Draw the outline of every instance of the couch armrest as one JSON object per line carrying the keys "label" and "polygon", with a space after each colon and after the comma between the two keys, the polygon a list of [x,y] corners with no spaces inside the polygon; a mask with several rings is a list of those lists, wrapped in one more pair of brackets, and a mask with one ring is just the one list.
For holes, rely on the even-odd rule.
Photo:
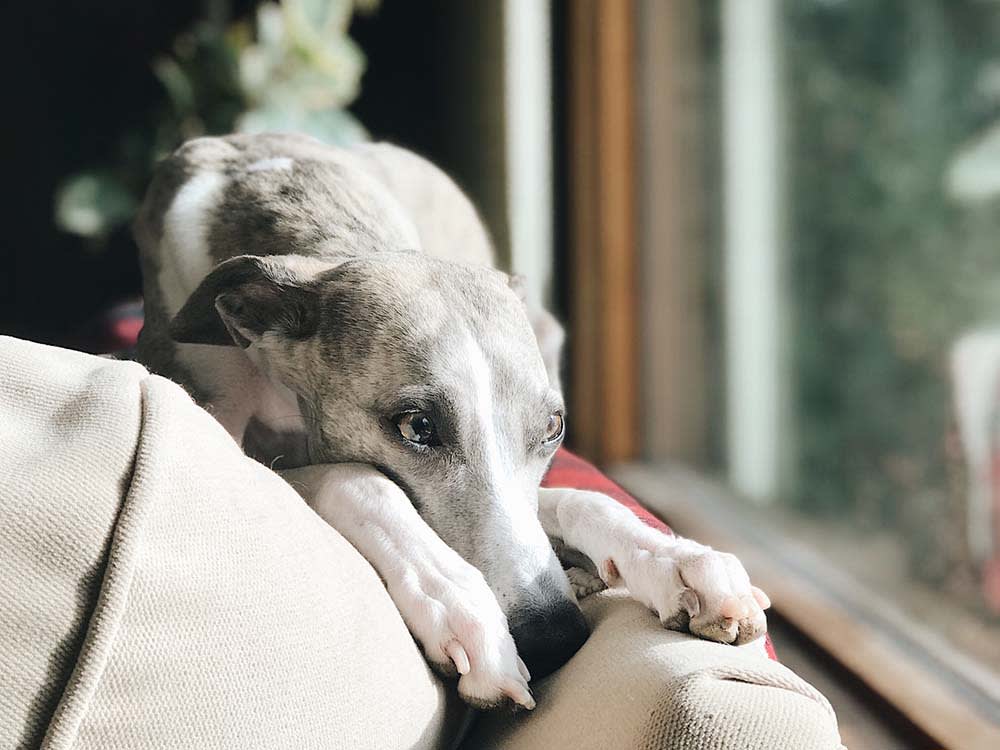
{"label": "couch armrest", "polygon": [[824,697],[785,667],[765,656],[761,641],[738,648],[704,641],[687,635],[663,630],[652,614],[620,592],[608,591],[585,598],[581,604],[594,633],[568,664],[551,676],[532,685],[538,704],[534,712],[510,715],[496,712],[481,717],[463,746],[469,748],[500,748],[504,750],[538,750],[557,747],[587,748],[630,748],[684,750],[767,750],[778,749],[838,750],[841,746],[835,715]]}

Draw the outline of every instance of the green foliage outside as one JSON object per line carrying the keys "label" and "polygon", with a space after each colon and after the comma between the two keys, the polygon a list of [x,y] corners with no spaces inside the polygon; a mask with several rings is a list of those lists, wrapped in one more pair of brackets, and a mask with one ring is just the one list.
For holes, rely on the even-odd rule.
{"label": "green foliage outside", "polygon": [[150,179],[155,162],[188,138],[211,134],[283,130],[304,132],[331,143],[346,143],[365,138],[363,127],[344,109],[357,96],[365,56],[346,34],[354,10],[372,10],[378,0],[284,0],[260,4],[251,18],[230,22],[225,0],[207,0],[205,18],[175,40],[171,53],[152,62],[152,68],[163,88],[162,102],[147,114],[142,128],[120,133],[116,161],[65,178],[55,197],[55,219],[62,229],[91,239],[90,245],[99,251],[115,229],[130,219]]}
{"label": "green foliage outside", "polygon": [[788,496],[805,511],[850,517],[871,528],[898,527],[905,531],[913,570],[925,579],[943,582],[960,556],[961,524],[954,511],[955,471],[945,446],[952,416],[946,357],[956,337],[970,329],[1000,323],[1000,95],[1000,3],[981,0],[785,0],[782,13],[788,121],[789,278],[794,383],[796,489]]}

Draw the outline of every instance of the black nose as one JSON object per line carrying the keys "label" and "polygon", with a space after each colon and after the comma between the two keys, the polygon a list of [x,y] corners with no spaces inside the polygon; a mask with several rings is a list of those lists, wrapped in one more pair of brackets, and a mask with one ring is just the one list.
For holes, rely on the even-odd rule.
{"label": "black nose", "polygon": [[570,600],[563,599],[543,607],[537,606],[525,608],[511,616],[511,632],[519,654],[529,669],[533,681],[550,674],[567,662],[580,648],[589,636],[589,628],[578,606]]}

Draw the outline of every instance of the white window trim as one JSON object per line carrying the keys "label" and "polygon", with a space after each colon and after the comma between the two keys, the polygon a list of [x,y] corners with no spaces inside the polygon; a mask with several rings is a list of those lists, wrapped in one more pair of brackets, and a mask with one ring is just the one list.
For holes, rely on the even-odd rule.
{"label": "white window trim", "polygon": [[782,447],[790,441],[781,442],[787,378],[783,368],[781,320],[782,316],[781,137],[778,10],[777,0],[724,0],[722,4],[722,76],[725,322],[727,457],[730,481],[741,494],[759,503],[773,502],[781,489]]}
{"label": "white window trim", "polygon": [[551,306],[553,257],[553,230],[551,60],[551,0],[505,0],[503,8],[504,28],[504,70],[507,194],[511,270],[524,276],[528,298]]}

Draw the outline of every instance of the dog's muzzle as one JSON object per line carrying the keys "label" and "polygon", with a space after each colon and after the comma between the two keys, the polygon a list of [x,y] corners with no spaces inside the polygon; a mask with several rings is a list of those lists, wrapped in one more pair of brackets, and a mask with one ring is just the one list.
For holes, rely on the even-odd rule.
{"label": "dog's muzzle", "polygon": [[558,597],[547,598],[542,602],[526,602],[509,616],[510,630],[519,654],[530,671],[533,681],[547,676],[565,664],[582,646],[589,636],[589,628],[576,602],[566,598],[559,592]]}

